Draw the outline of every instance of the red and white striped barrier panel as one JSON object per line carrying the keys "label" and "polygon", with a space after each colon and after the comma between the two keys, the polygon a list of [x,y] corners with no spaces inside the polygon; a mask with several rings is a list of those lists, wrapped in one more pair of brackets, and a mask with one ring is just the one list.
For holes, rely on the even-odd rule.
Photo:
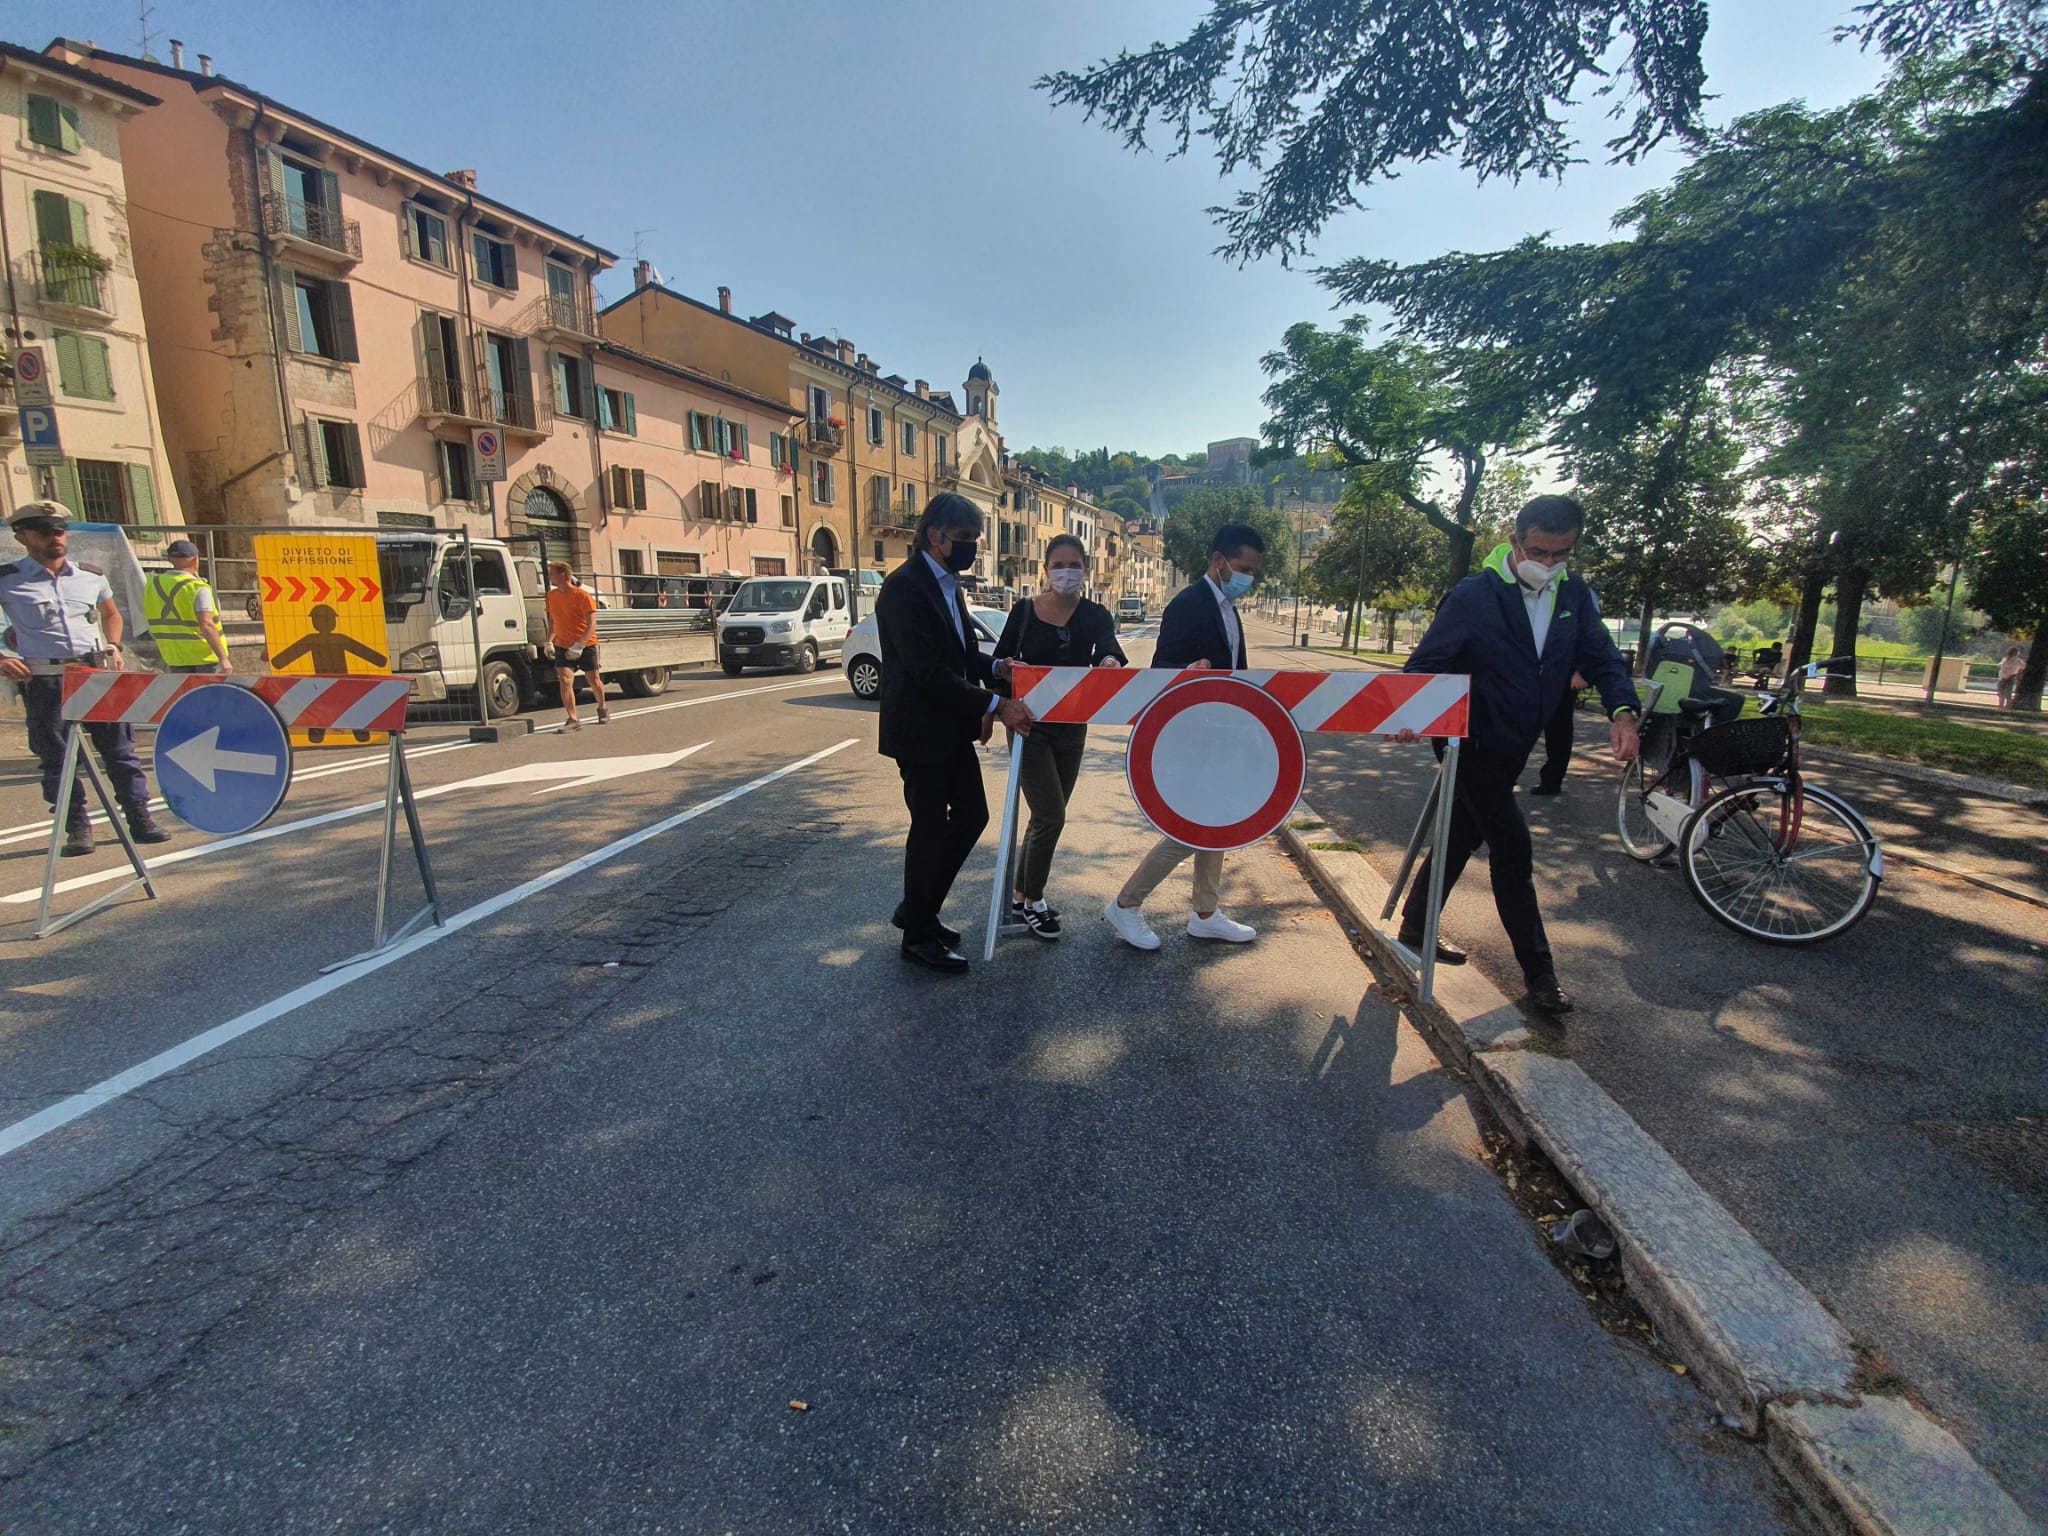
{"label": "red and white striped barrier panel", "polygon": [[123,672],[71,666],[64,672],[62,716],[66,721],[154,726],[174,700],[197,688],[227,685],[250,689],[272,707],[285,727],[297,730],[405,730],[406,707],[411,694],[411,680],[401,677],[274,674],[254,677]]}
{"label": "red and white striped barrier panel", "polygon": [[1279,700],[1303,732],[1391,735],[1407,729],[1422,737],[1462,738],[1468,734],[1470,679],[1467,675],[1257,670],[1196,670],[1019,666],[1012,672],[1013,691],[1038,720],[1055,723],[1130,725],[1154,700],[1171,687],[1194,678],[1235,678],[1252,684]]}

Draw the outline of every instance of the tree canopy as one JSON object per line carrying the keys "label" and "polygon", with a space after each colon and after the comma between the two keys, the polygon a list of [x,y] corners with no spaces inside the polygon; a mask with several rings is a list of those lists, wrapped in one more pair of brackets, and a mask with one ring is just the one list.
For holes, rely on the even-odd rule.
{"label": "tree canopy", "polygon": [[1297,535],[1284,512],[1267,506],[1258,491],[1243,487],[1219,487],[1193,492],[1173,506],[1161,531],[1165,556],[1176,569],[1191,576],[1207,568],[1209,544],[1217,529],[1229,523],[1243,523],[1257,529],[1265,543],[1268,579],[1292,572]]}

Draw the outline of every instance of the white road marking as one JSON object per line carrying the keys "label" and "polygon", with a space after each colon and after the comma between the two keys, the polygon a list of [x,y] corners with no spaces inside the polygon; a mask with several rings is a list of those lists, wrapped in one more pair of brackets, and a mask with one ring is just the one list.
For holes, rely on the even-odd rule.
{"label": "white road marking", "polygon": [[[709,741],[672,753],[525,765],[470,779],[415,790],[415,801],[423,801],[467,789],[561,777],[572,781],[556,788],[576,787],[670,765],[711,745]],[[159,856],[148,861],[152,870],[383,810],[382,798],[300,820],[263,828]],[[90,873],[58,882],[53,892],[60,894],[130,877],[131,871],[125,864],[114,869]],[[41,887],[0,896],[0,905],[24,905],[40,899]],[[625,765],[607,772],[606,763]]]}
{"label": "white road marking", "polygon": [[851,737],[639,830],[473,906],[356,965],[320,977],[218,1025],[0,1130],[0,1158],[11,1154],[47,1134],[239,1038],[575,876],[674,829],[858,744],[857,739]]}

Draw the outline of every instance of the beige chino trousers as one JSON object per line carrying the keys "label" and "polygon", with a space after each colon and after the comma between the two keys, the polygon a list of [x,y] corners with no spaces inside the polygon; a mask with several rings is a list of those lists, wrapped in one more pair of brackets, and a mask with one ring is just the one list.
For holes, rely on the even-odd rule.
{"label": "beige chino trousers", "polygon": [[1117,899],[1119,906],[1137,909],[1161,882],[1192,855],[1193,859],[1193,910],[1197,913],[1213,912],[1217,908],[1223,856],[1220,852],[1200,851],[1163,836],[1148,853],[1124,885]]}

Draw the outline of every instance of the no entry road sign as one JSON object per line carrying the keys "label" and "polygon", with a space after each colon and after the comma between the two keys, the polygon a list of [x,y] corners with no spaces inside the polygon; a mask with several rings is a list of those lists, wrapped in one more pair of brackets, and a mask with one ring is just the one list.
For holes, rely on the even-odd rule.
{"label": "no entry road sign", "polygon": [[1127,773],[1134,800],[1160,832],[1190,847],[1218,852],[1240,848],[1265,838],[1281,826],[1301,795],[1306,762],[1299,728],[1285,706],[1270,693],[1251,682],[1227,675],[1204,677],[1197,674],[1164,690],[1141,714],[1134,725],[1127,755]]}
{"label": "no entry road sign", "polygon": [[165,712],[158,728],[155,757],[160,786],[171,811],[194,828],[221,835],[234,835],[254,829],[270,817],[285,798],[291,780],[292,762],[288,733],[275,712],[249,689],[217,685],[197,688],[178,697]]}

